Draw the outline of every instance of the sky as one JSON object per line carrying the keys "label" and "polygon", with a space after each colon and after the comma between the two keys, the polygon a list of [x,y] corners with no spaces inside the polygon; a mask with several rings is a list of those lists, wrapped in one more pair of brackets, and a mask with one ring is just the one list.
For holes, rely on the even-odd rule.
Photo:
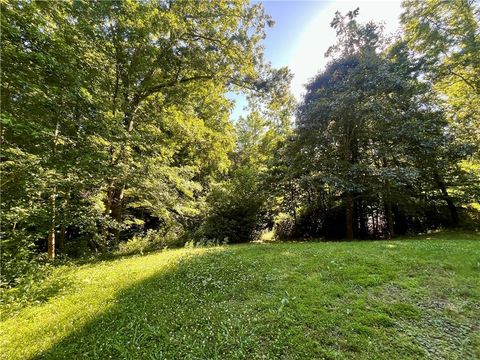
{"label": "sky", "polygon": [[[329,46],[335,43],[335,31],[329,25],[337,10],[344,13],[359,7],[360,11],[358,18],[360,22],[372,21],[384,23],[386,33],[395,33],[399,27],[399,16],[401,12],[401,0],[316,0],[305,1],[299,0],[262,0],[266,13],[270,15],[275,22],[275,26],[266,30],[267,36],[264,42],[265,52],[265,60],[272,63],[274,67],[288,66],[294,75],[290,89],[298,101],[304,92],[304,85],[320,71],[324,68],[328,60],[324,56]],[[239,116],[247,114],[243,109],[246,104],[244,96],[231,94],[231,98],[237,103],[231,115],[232,120],[236,120]]]}

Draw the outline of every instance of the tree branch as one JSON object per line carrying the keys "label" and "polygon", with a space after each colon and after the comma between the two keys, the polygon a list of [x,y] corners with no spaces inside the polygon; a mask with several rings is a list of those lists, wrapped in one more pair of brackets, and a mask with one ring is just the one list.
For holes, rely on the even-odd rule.
{"label": "tree branch", "polygon": [[448,69],[448,70],[450,74],[458,77],[464,81],[462,82],[464,82],[470,87],[477,93],[479,93],[480,92],[478,88],[472,83],[460,74],[455,72],[449,68]]}

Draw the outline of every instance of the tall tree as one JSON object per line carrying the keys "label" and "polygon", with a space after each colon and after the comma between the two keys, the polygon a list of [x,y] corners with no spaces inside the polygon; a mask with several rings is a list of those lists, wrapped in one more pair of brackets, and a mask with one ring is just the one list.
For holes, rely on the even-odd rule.
{"label": "tall tree", "polygon": [[[297,127],[290,153],[294,160],[293,170],[308,198],[304,213],[306,217],[311,209],[319,209],[320,213],[310,215],[323,218],[320,225],[324,234],[332,234],[348,238],[370,236],[395,236],[395,213],[409,209],[408,193],[415,199],[426,187],[430,193],[438,189],[451,212],[454,223],[459,216],[445,185],[444,174],[454,172],[458,154],[453,156],[452,137],[448,135],[449,127],[442,112],[435,107],[434,97],[428,85],[417,80],[419,70],[417,64],[409,59],[407,44],[400,42],[388,48],[377,26],[372,23],[363,25],[356,22],[357,10],[344,15],[337,13],[332,25],[337,31],[338,43],[329,49],[328,54],[335,56],[324,70],[307,85],[307,92],[298,110]],[[427,185],[419,187],[418,182],[421,177]],[[338,232],[338,226],[344,226],[343,232]]]}
{"label": "tall tree", "polygon": [[[401,18],[406,41],[414,58],[421,66],[423,78],[432,84],[438,96],[436,103],[443,108],[450,123],[449,131],[458,149],[463,148],[459,164],[462,169],[470,173],[469,178],[462,179],[466,187],[460,192],[474,194],[479,192],[478,183],[480,176],[480,83],[478,74],[480,73],[480,6],[477,0],[463,0],[443,1],[439,0],[427,1],[408,0],[403,2],[404,11]],[[448,183],[456,184],[457,193],[459,189],[458,180],[444,179],[444,175],[440,172],[437,176],[439,187],[450,205],[453,220],[457,217],[453,208],[453,203],[448,192]],[[474,202],[479,202],[478,195],[470,199]]]}
{"label": "tall tree", "polygon": [[358,9],[344,16],[337,12],[331,25],[337,30],[338,43],[330,48],[327,53],[336,57],[322,74],[316,77],[307,87],[307,93],[298,113],[298,140],[306,145],[304,152],[308,152],[308,156],[316,160],[314,165],[320,173],[324,169],[323,177],[326,185],[335,187],[341,194],[345,215],[345,236],[349,239],[354,238],[354,203],[358,194],[363,191],[368,168],[360,162],[367,150],[363,147],[368,145],[372,121],[372,112],[377,100],[388,85],[381,72],[385,67],[377,53],[380,39],[376,26],[372,23],[362,26],[355,21]]}
{"label": "tall tree", "polygon": [[[128,227],[132,230],[146,218],[155,217],[157,222],[182,221],[198,211],[214,177],[229,166],[229,154],[233,148],[233,131],[228,119],[232,104],[225,96],[228,91],[258,92],[267,100],[276,89],[276,71],[263,64],[261,40],[265,37],[264,28],[272,23],[260,4],[251,5],[246,1],[204,2],[162,1],[122,1],[100,2],[66,1],[49,4],[40,2],[2,3],[2,124],[4,182],[2,189],[5,209],[3,213],[10,229],[29,232],[29,227],[36,229],[35,243],[48,238],[48,252],[51,258],[55,257],[56,241],[87,232],[91,247],[102,247],[118,239],[121,229]],[[7,238],[13,238],[13,231],[8,230]],[[20,192],[14,184],[22,184]]]}

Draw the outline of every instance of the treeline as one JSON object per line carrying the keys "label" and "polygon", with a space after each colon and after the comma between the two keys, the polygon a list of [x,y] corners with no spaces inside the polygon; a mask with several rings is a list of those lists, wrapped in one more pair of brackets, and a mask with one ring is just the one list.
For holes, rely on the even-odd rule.
{"label": "treeline", "polygon": [[338,43],[329,48],[327,54],[331,59],[326,68],[307,85],[307,92],[298,108],[296,124],[291,140],[283,149],[284,153],[279,162],[279,181],[290,198],[284,203],[292,216],[279,224],[281,234],[288,237],[369,238],[382,238],[440,227],[480,226],[478,214],[480,169],[479,164],[480,124],[480,44],[479,9],[473,2],[463,1],[443,2],[405,1],[402,21],[404,30],[403,37],[388,39],[382,36],[381,28],[375,23],[359,24],[355,19],[359,9],[344,15],[337,13],[331,24],[337,33]]}
{"label": "treeline", "polygon": [[263,61],[262,41],[266,27],[274,24],[261,5],[249,5],[247,1],[17,1],[1,3],[2,69],[1,93],[2,113],[2,273],[7,281],[27,268],[33,255],[47,252],[50,260],[59,255],[81,256],[86,253],[109,251],[136,235],[157,247],[180,241],[185,232],[199,227],[208,216],[211,206],[206,199],[217,185],[224,182],[232,165],[236,134],[229,117],[234,104],[227,96],[228,92],[243,92],[253,98],[250,102],[271,124],[279,122],[294,108],[288,89],[291,76],[287,69],[274,69]]}
{"label": "treeline", "polygon": [[[287,68],[275,69],[263,61],[264,28],[274,23],[259,4],[251,5],[244,1],[166,1],[122,1],[2,2],[2,49],[1,114],[2,128],[2,280],[13,283],[37,254],[76,256],[119,249],[125,252],[198,242],[247,242],[272,228],[280,238],[376,238],[446,226],[474,226],[479,219],[480,70],[478,5],[471,1],[405,1],[402,36],[387,40],[376,23],[358,24],[356,10],[344,15],[337,13],[332,23],[339,41],[329,49],[330,64],[309,83],[304,99],[297,108],[289,91],[291,76]],[[227,93],[240,91],[248,96],[249,115],[233,123],[229,119],[233,104]]]}
{"label": "treeline", "polygon": [[294,126],[282,125],[283,132],[272,132],[272,127],[257,113],[253,112],[237,124],[238,144],[233,166],[220,192],[213,192],[212,213],[206,222],[207,238],[249,241],[268,229],[273,229],[278,239],[326,238],[331,239],[353,239],[390,238],[395,236],[448,227],[466,227],[478,229],[480,204],[480,44],[479,6],[472,1],[434,2],[406,1],[402,17],[403,33],[393,38],[385,37],[380,25],[373,23],[361,24],[356,21],[359,8],[344,15],[337,13],[330,25],[336,30],[338,41],[325,53],[330,60],[326,68],[307,84],[305,97],[297,107]]}

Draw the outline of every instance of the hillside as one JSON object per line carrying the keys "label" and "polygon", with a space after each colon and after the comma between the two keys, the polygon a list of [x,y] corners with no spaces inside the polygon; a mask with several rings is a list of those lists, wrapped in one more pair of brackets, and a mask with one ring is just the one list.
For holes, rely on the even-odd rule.
{"label": "hillside", "polygon": [[418,238],[386,241],[256,244],[207,248],[174,250],[78,266],[57,267],[45,282],[23,294],[4,293],[1,344],[3,359],[40,358],[133,359],[191,358],[212,359],[242,358],[293,359],[322,358],[430,358],[471,359],[480,357],[480,236],[471,234],[438,234]]}

